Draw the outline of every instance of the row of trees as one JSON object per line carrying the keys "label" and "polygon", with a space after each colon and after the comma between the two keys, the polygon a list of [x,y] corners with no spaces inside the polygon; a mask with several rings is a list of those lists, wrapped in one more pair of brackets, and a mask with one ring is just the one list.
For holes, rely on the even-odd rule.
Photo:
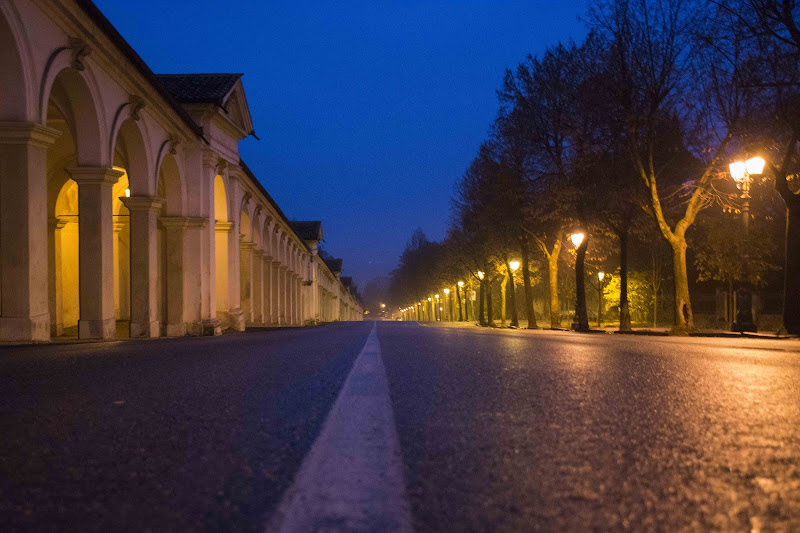
{"label": "row of trees", "polygon": [[[800,162],[800,31],[795,0],[597,0],[587,16],[590,32],[582,43],[559,43],[538,57],[530,56],[506,76],[499,92],[499,112],[488,137],[455,189],[450,229],[444,243],[431,243],[416,233],[392,276],[391,292],[394,304],[401,307],[425,298],[436,288],[468,276],[481,283],[481,305],[492,289],[493,281],[508,274],[510,261],[519,259],[524,294],[523,311],[530,327],[537,327],[533,303],[536,283],[547,279],[550,327],[561,327],[559,273],[565,260],[575,261],[578,326],[586,325],[584,261],[590,249],[590,263],[608,264],[611,253],[618,257],[620,330],[631,329],[628,268],[632,243],[645,243],[650,251],[666,247],[670,255],[675,333],[695,329],[690,292],[690,273],[698,279],[763,284],[783,254],[785,329],[800,335],[800,198],[796,176]],[[758,155],[768,161],[763,180],[752,187],[753,203],[751,233],[745,238],[733,217],[741,216],[742,198],[728,170],[729,162]],[[569,234],[585,235],[573,255],[564,253]],[[785,250],[779,244],[781,229],[785,229]]]}

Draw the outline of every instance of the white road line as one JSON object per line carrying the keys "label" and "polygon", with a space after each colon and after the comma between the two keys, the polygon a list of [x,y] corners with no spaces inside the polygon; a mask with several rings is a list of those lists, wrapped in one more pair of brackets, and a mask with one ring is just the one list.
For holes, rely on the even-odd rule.
{"label": "white road line", "polygon": [[410,508],[405,488],[403,465],[386,376],[375,324],[328,416],[318,437],[304,460],[292,485],[285,494],[277,510],[266,526],[266,533],[326,531],[412,531]]}

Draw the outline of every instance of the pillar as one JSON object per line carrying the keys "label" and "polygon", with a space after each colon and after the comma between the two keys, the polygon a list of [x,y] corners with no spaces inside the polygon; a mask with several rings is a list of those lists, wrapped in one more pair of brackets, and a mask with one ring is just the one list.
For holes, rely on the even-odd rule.
{"label": "pillar", "polygon": [[263,324],[267,325],[273,323],[272,316],[272,258],[268,255],[265,252],[261,259],[262,277],[262,289],[263,311]]}
{"label": "pillar", "polygon": [[255,279],[255,273],[253,267],[254,243],[241,240],[239,244],[240,262],[240,285],[240,305],[246,325],[252,325],[254,321]]}
{"label": "pillar", "polygon": [[145,196],[134,196],[121,199],[130,212],[130,333],[131,337],[142,337],[151,338],[160,336],[160,326],[158,316],[158,293],[160,286],[158,275],[158,215],[163,202],[162,198]]}
{"label": "pillar", "polygon": [[280,316],[281,310],[281,306],[280,301],[281,297],[280,278],[280,271],[281,265],[280,261],[273,260],[271,265],[272,275],[272,286],[271,288],[272,292],[271,296],[272,322],[275,326],[281,324]]}
{"label": "pillar", "polygon": [[50,322],[48,289],[47,149],[61,132],[34,123],[18,122],[0,122],[0,341],[45,341],[50,339]]}
{"label": "pillar", "polygon": [[78,338],[90,338],[109,339],[115,337],[116,327],[114,303],[114,287],[112,187],[124,173],[111,168],[99,167],[77,167],[66,170],[78,184],[79,208],[79,271],[80,317],[78,323]]}
{"label": "pillar", "polygon": [[[253,281],[252,288],[252,314],[251,325],[264,325],[263,296],[263,258],[264,254],[263,250],[257,249],[252,250],[252,277]],[[243,254],[240,259],[243,263],[246,260]]]}
{"label": "pillar", "polygon": [[[185,267],[185,250],[184,245],[187,238],[188,228],[198,229],[204,225],[197,220],[187,217],[160,217],[157,222],[164,228],[165,249],[165,259],[164,280],[165,286],[164,297],[166,301],[166,317],[161,317],[166,324],[166,335],[170,337],[182,336],[188,334],[200,335],[200,298],[195,298],[193,307],[184,300],[190,297],[192,293],[184,290],[184,284],[194,285],[192,279],[199,280],[199,264],[195,265],[197,270],[195,278],[191,278]],[[186,308],[193,308],[194,312],[189,314],[195,319],[187,324],[185,313]]]}
{"label": "pillar", "polygon": [[288,324],[288,301],[287,278],[287,266],[282,264],[279,268],[279,307],[280,305],[279,317],[280,323],[284,325]]}
{"label": "pillar", "polygon": [[49,237],[52,241],[49,246],[49,253],[51,254],[48,261],[49,269],[49,307],[51,320],[50,329],[51,337],[61,336],[63,332],[63,325],[61,279],[62,270],[61,266],[62,250],[62,231],[68,223],[68,220],[52,218],[48,220],[48,231]]}

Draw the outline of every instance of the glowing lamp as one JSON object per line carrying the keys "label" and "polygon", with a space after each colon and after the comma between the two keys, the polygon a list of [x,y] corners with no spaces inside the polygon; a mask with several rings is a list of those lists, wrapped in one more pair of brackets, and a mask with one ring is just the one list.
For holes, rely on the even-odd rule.
{"label": "glowing lamp", "polygon": [[450,289],[449,288],[445,288],[444,290],[443,288],[443,293],[444,291],[445,295],[449,295],[450,291]]}
{"label": "glowing lamp", "polygon": [[464,282],[462,281],[458,281],[457,283],[458,287],[462,287],[464,286]]}
{"label": "glowing lamp", "polygon": [[731,175],[734,180],[739,181],[743,180],[747,171],[747,167],[745,162],[739,161],[730,164],[729,167]]}
{"label": "glowing lamp", "polygon": [[427,301],[431,302],[429,301],[433,300],[429,297],[427,299]]}
{"label": "glowing lamp", "polygon": [[582,243],[585,237],[584,233],[580,232],[578,232],[570,235],[570,239],[573,244],[576,248],[580,246]]}
{"label": "glowing lamp", "polygon": [[758,175],[762,174],[765,164],[765,160],[760,157],[753,157],[755,158],[748,159],[745,163],[746,169],[748,174],[754,175]]}
{"label": "glowing lamp", "polygon": [[510,263],[509,261],[509,266],[512,272],[516,272],[520,265],[520,262],[518,261],[511,261]]}
{"label": "glowing lamp", "polygon": [[440,295],[439,294],[435,294],[435,298],[438,299],[440,298]]}
{"label": "glowing lamp", "polygon": [[131,193],[130,189],[128,188],[126,188],[124,192],[125,193],[125,197],[130,197]]}
{"label": "glowing lamp", "polygon": [[478,271],[477,274],[480,280],[482,280],[484,279],[485,273],[481,271]]}
{"label": "glowing lamp", "polygon": [[598,271],[598,279],[601,281],[603,281],[605,275],[604,272],[600,271],[599,273]]}

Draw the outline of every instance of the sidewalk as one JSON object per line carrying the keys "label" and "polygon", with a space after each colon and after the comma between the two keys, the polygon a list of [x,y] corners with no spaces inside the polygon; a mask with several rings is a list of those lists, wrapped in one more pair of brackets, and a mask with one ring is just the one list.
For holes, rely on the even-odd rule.
{"label": "sidewalk", "polygon": [[[778,335],[772,332],[740,333],[723,330],[711,329],[700,329],[689,334],[690,337],[713,337],[736,338],[777,339],[796,339],[800,337],[795,335]],[[670,336],[670,328],[635,328],[630,332],[619,332],[617,327],[594,327],[590,326],[591,330],[585,333],[655,336]],[[467,328],[481,327],[475,322],[425,321],[417,321],[420,325],[428,327]],[[537,329],[547,331],[570,331],[570,327],[556,328],[549,328],[540,323]],[[515,329],[527,329],[527,320],[519,320],[520,327]],[[500,321],[496,319],[495,324],[497,329],[501,329]],[[510,319],[504,329],[510,329]]]}

